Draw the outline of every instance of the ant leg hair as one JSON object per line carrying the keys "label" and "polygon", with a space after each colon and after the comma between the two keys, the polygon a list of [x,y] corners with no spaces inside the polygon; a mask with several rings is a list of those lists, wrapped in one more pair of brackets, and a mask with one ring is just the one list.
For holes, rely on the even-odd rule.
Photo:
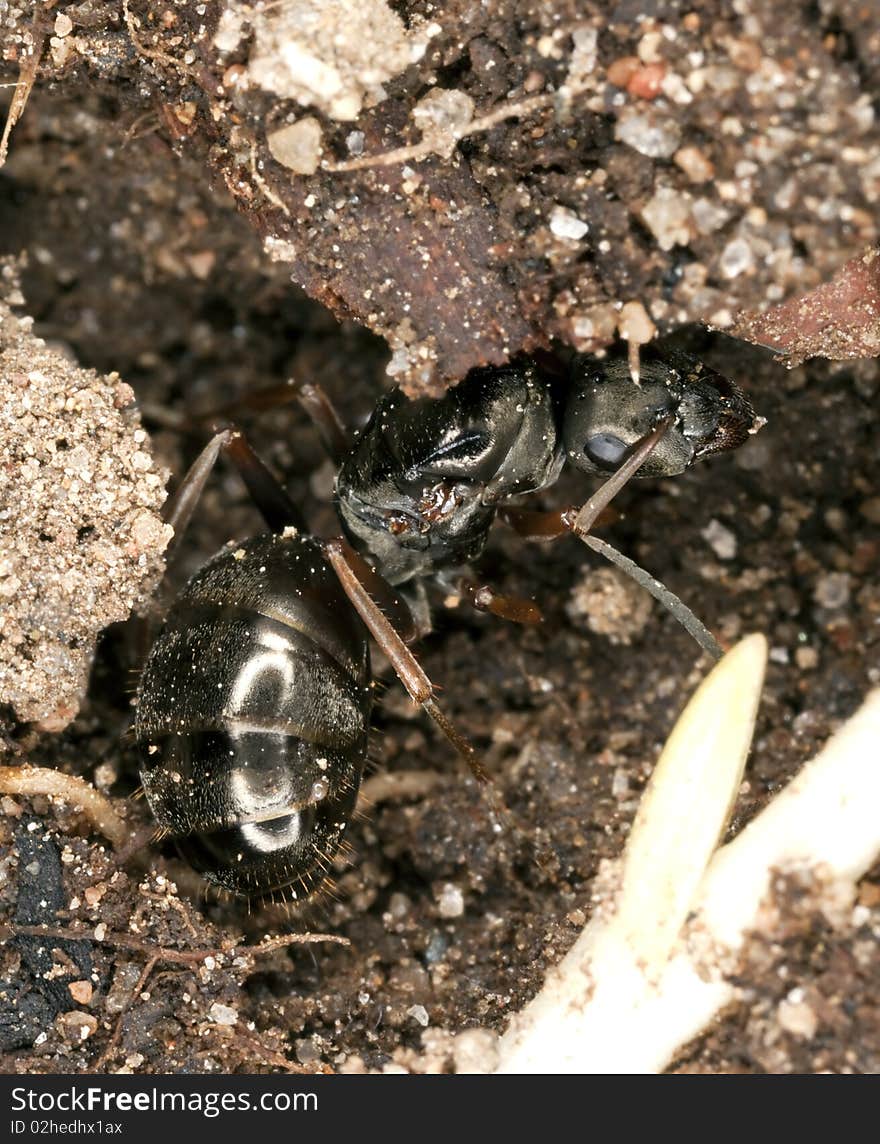
{"label": "ant leg hair", "polygon": [[720,646],[702,622],[674,593],[607,542],[592,535],[589,531],[600,515],[648,457],[670,426],[672,418],[667,418],[642,439],[620,467],[580,509],[571,508],[553,512],[537,512],[504,507],[500,511],[502,518],[526,539],[551,540],[572,532],[584,543],[620,568],[665,607],[706,653],[716,660],[723,654]]}
{"label": "ant leg hair", "polygon": [[378,645],[386,655],[412,699],[423,707],[467,764],[475,778],[481,783],[490,782],[489,777],[480,762],[475,749],[453,726],[436,702],[434,686],[406,644],[403,637],[385,613],[386,605],[397,612],[400,602],[392,587],[360,557],[341,536],[323,542],[323,554],[334,569],[343,589]]}

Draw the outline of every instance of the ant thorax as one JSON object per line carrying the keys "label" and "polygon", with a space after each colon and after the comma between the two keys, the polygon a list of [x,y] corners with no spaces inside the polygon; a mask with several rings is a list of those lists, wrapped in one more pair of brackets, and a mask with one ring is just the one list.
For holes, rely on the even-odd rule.
{"label": "ant thorax", "polygon": [[382,399],[338,472],[336,491],[340,514],[348,535],[375,558],[383,575],[393,584],[463,565],[481,555],[500,500],[541,489],[556,480],[562,463],[556,412],[550,388],[531,365],[477,370],[439,399],[409,400],[397,389]]}

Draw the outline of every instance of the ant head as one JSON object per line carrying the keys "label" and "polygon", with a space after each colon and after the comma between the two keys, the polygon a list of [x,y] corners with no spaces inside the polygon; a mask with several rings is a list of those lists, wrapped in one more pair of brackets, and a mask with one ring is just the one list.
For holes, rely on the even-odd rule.
{"label": "ant head", "polygon": [[603,359],[581,356],[574,360],[564,427],[564,441],[567,458],[580,470],[595,475],[606,475],[619,467],[629,451],[665,417],[673,416],[675,421],[636,475],[640,477],[666,477],[682,473],[695,461],[716,452],[734,449],[744,442],[756,424],[754,410],[745,395],[729,380],[688,355],[643,351],[639,383],[631,378],[627,357],[614,354]]}

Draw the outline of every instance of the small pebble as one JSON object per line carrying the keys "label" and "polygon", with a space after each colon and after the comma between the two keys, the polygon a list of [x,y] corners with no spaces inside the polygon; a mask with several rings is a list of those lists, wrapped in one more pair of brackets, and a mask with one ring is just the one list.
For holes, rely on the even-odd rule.
{"label": "small pebble", "polygon": [[570,619],[578,626],[585,625],[592,631],[604,636],[613,644],[628,644],[643,631],[651,616],[653,605],[651,597],[628,577],[614,568],[596,568],[585,574],[572,590],[566,611]]}
{"label": "small pebble", "polygon": [[694,146],[686,146],[678,150],[673,157],[676,164],[685,174],[692,183],[702,183],[711,180],[715,173],[713,164],[700,149]]}
{"label": "small pebble", "polygon": [[441,917],[448,918],[455,918],[463,915],[465,907],[463,894],[460,888],[450,883],[445,883],[438,897],[438,912]]}
{"label": "small pebble", "polygon": [[323,149],[321,124],[316,118],[309,116],[271,132],[267,137],[267,142],[270,152],[277,162],[297,174],[310,175],[317,171]]}
{"label": "small pebble", "polygon": [[[787,1032],[806,1040],[810,1040],[815,1036],[818,1025],[818,1019],[814,1010],[804,1001],[800,998],[801,990],[792,990],[791,994],[778,1005],[777,1012],[777,1019],[781,1027]],[[792,1000],[793,996],[798,999]]]}
{"label": "small pebble", "polygon": [[476,1028],[466,1030],[456,1035],[453,1048],[454,1071],[460,1074],[487,1074],[493,1072],[497,1066],[498,1058],[498,1034],[486,1029]]}
{"label": "small pebble", "polygon": [[238,1012],[235,1008],[216,1002],[210,1006],[209,1014],[209,1018],[217,1024],[225,1026],[234,1026],[238,1019]]}
{"label": "small pebble", "polygon": [[719,265],[722,275],[730,280],[742,274],[748,273],[754,269],[754,254],[749,244],[743,238],[737,238],[727,244],[721,254]]}
{"label": "small pebble", "polygon": [[59,1015],[57,1024],[63,1036],[69,1041],[85,1041],[96,1032],[98,1025],[98,1019],[92,1014],[77,1010],[73,1010]]}
{"label": "small pebble", "polygon": [[427,1027],[429,1023],[429,1016],[424,1006],[420,1005],[413,1005],[406,1011],[408,1016],[414,1019],[417,1023],[423,1027]]}
{"label": "small pebble", "polygon": [[549,224],[551,232],[558,237],[577,241],[586,235],[589,229],[589,225],[568,209],[557,204],[550,213]]}
{"label": "small pebble", "polygon": [[679,125],[674,119],[647,111],[643,113],[631,115],[618,121],[615,131],[616,138],[649,158],[670,158],[677,150],[681,142],[681,133]]}
{"label": "small pebble", "polygon": [[701,535],[707,542],[719,559],[726,560],[732,560],[737,554],[737,539],[735,534],[718,520],[713,518],[701,531]]}
{"label": "small pebble", "polygon": [[836,609],[847,605],[850,598],[850,577],[848,573],[832,572],[822,577],[817,583],[813,595],[814,600],[823,608]]}
{"label": "small pebble", "polygon": [[93,988],[90,982],[83,980],[71,982],[67,987],[74,1001],[81,1005],[88,1005],[91,1001],[93,994]]}
{"label": "small pebble", "polygon": [[692,199],[688,192],[679,191],[671,187],[660,187],[647,202],[641,212],[641,217],[655,237],[661,249],[667,251],[678,245],[687,245],[691,240],[693,230]]}
{"label": "small pebble", "polygon": [[634,301],[625,303],[621,309],[618,322],[618,331],[622,339],[640,346],[649,343],[657,335],[657,328],[641,302]]}
{"label": "small pebble", "polygon": [[422,134],[423,141],[441,155],[449,155],[473,118],[475,107],[474,100],[464,92],[451,89],[434,89],[414,106],[411,117]]}

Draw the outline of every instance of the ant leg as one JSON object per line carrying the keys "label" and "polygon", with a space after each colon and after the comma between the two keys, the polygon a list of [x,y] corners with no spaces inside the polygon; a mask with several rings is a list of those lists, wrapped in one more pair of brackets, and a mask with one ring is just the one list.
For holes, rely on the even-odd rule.
{"label": "ant leg", "polygon": [[198,416],[197,422],[203,424],[221,423],[228,418],[236,418],[243,412],[264,412],[297,400],[316,428],[322,443],[331,460],[339,464],[351,448],[351,441],[344,424],[330,398],[318,383],[290,379],[284,383],[259,390],[235,401],[209,411]]}
{"label": "ant leg", "polygon": [[175,491],[165,502],[161,511],[162,519],[173,527],[174,532],[165,552],[166,565],[170,556],[177,548],[184,534],[221,450],[227,442],[230,435],[229,429],[215,434],[202,450]]}
{"label": "ant leg", "polygon": [[165,501],[161,511],[162,520],[173,527],[173,534],[165,550],[164,555],[166,570],[150,605],[150,614],[138,615],[132,619],[133,631],[132,640],[136,662],[143,665],[149,650],[156,616],[164,612],[169,585],[168,567],[174,554],[179,547],[205,486],[219,455],[230,435],[228,429],[215,434],[199,454],[175,491]]}
{"label": "ant leg", "polygon": [[[167,498],[161,513],[163,521],[172,526],[174,533],[165,551],[166,568],[180,544],[210,475],[221,453],[226,454],[235,465],[257,507],[272,531],[281,532],[287,527],[307,531],[299,512],[283,488],[254,451],[240,431],[233,428],[225,428],[216,432],[199,454],[174,493]],[[143,619],[138,622],[135,639],[140,661],[145,659],[149,643],[149,621]],[[153,607],[160,611],[167,591],[167,573],[155,597]]]}
{"label": "ant leg", "polygon": [[194,426],[209,426],[236,418],[242,413],[260,413],[298,401],[316,428],[322,443],[331,460],[338,465],[351,449],[350,436],[333,403],[318,383],[290,379],[284,383],[264,388],[236,400],[194,416],[185,417],[152,404],[144,404],[141,409],[153,420],[159,424],[176,431],[189,431]]}
{"label": "ant leg", "polygon": [[324,543],[326,545],[338,545],[344,559],[346,568],[350,570],[403,642],[409,645],[420,637],[413,613],[407,601],[402,598],[388,581],[358,552],[344,538],[338,537]]}
{"label": "ant leg", "polygon": [[325,557],[334,569],[343,589],[378,645],[387,656],[399,678],[413,700],[422,706],[465,761],[479,783],[489,783],[489,777],[480,762],[474,748],[454,727],[437,704],[433,685],[398,631],[386,614],[385,608],[394,609],[399,601],[391,586],[362,559],[341,536],[323,542],[322,546]]}
{"label": "ant leg", "polygon": [[452,585],[457,594],[467,599],[475,609],[492,614],[507,621],[523,624],[540,624],[543,618],[540,608],[531,600],[499,594],[489,585],[464,577]]}
{"label": "ant leg", "polygon": [[665,607],[706,653],[716,660],[723,654],[720,646],[702,622],[674,593],[607,542],[591,534],[589,530],[614,497],[644,462],[671,424],[671,419],[667,419],[642,440],[620,467],[580,509],[570,508],[554,512],[537,512],[508,508],[500,509],[501,517],[526,539],[552,540],[571,532],[589,547],[619,567]]}
{"label": "ant leg", "polygon": [[234,464],[252,499],[271,531],[279,533],[290,527],[302,532],[308,532],[306,522],[284,488],[253,449],[242,432],[232,427],[228,432],[228,438],[220,447]]}
{"label": "ant leg", "polygon": [[225,428],[214,435],[198,456],[176,490],[166,501],[162,511],[163,520],[174,528],[174,535],[166,551],[166,558],[179,545],[218,457],[222,451],[233,462],[255,503],[272,531],[279,532],[290,526],[306,532],[305,525],[297,509],[283,488],[251,447],[242,433],[235,428]]}
{"label": "ant leg", "polygon": [[235,421],[243,413],[260,413],[288,404],[300,397],[297,385],[292,379],[284,383],[260,389],[219,406],[215,406],[199,413],[188,410],[183,413],[167,409],[160,405],[143,401],[140,406],[143,414],[161,426],[182,433],[196,434],[216,423]]}
{"label": "ant leg", "polygon": [[326,451],[332,460],[338,464],[350,450],[351,444],[348,433],[332,402],[320,385],[312,382],[290,379],[285,383],[260,390],[201,417],[202,421],[210,421],[236,415],[243,410],[258,412],[273,409],[297,400],[316,428]]}
{"label": "ant leg", "polygon": [[352,448],[349,434],[335,407],[321,386],[317,383],[292,381],[290,384],[296,388],[298,398],[302,407],[315,425],[327,453],[332,461],[339,465]]}

